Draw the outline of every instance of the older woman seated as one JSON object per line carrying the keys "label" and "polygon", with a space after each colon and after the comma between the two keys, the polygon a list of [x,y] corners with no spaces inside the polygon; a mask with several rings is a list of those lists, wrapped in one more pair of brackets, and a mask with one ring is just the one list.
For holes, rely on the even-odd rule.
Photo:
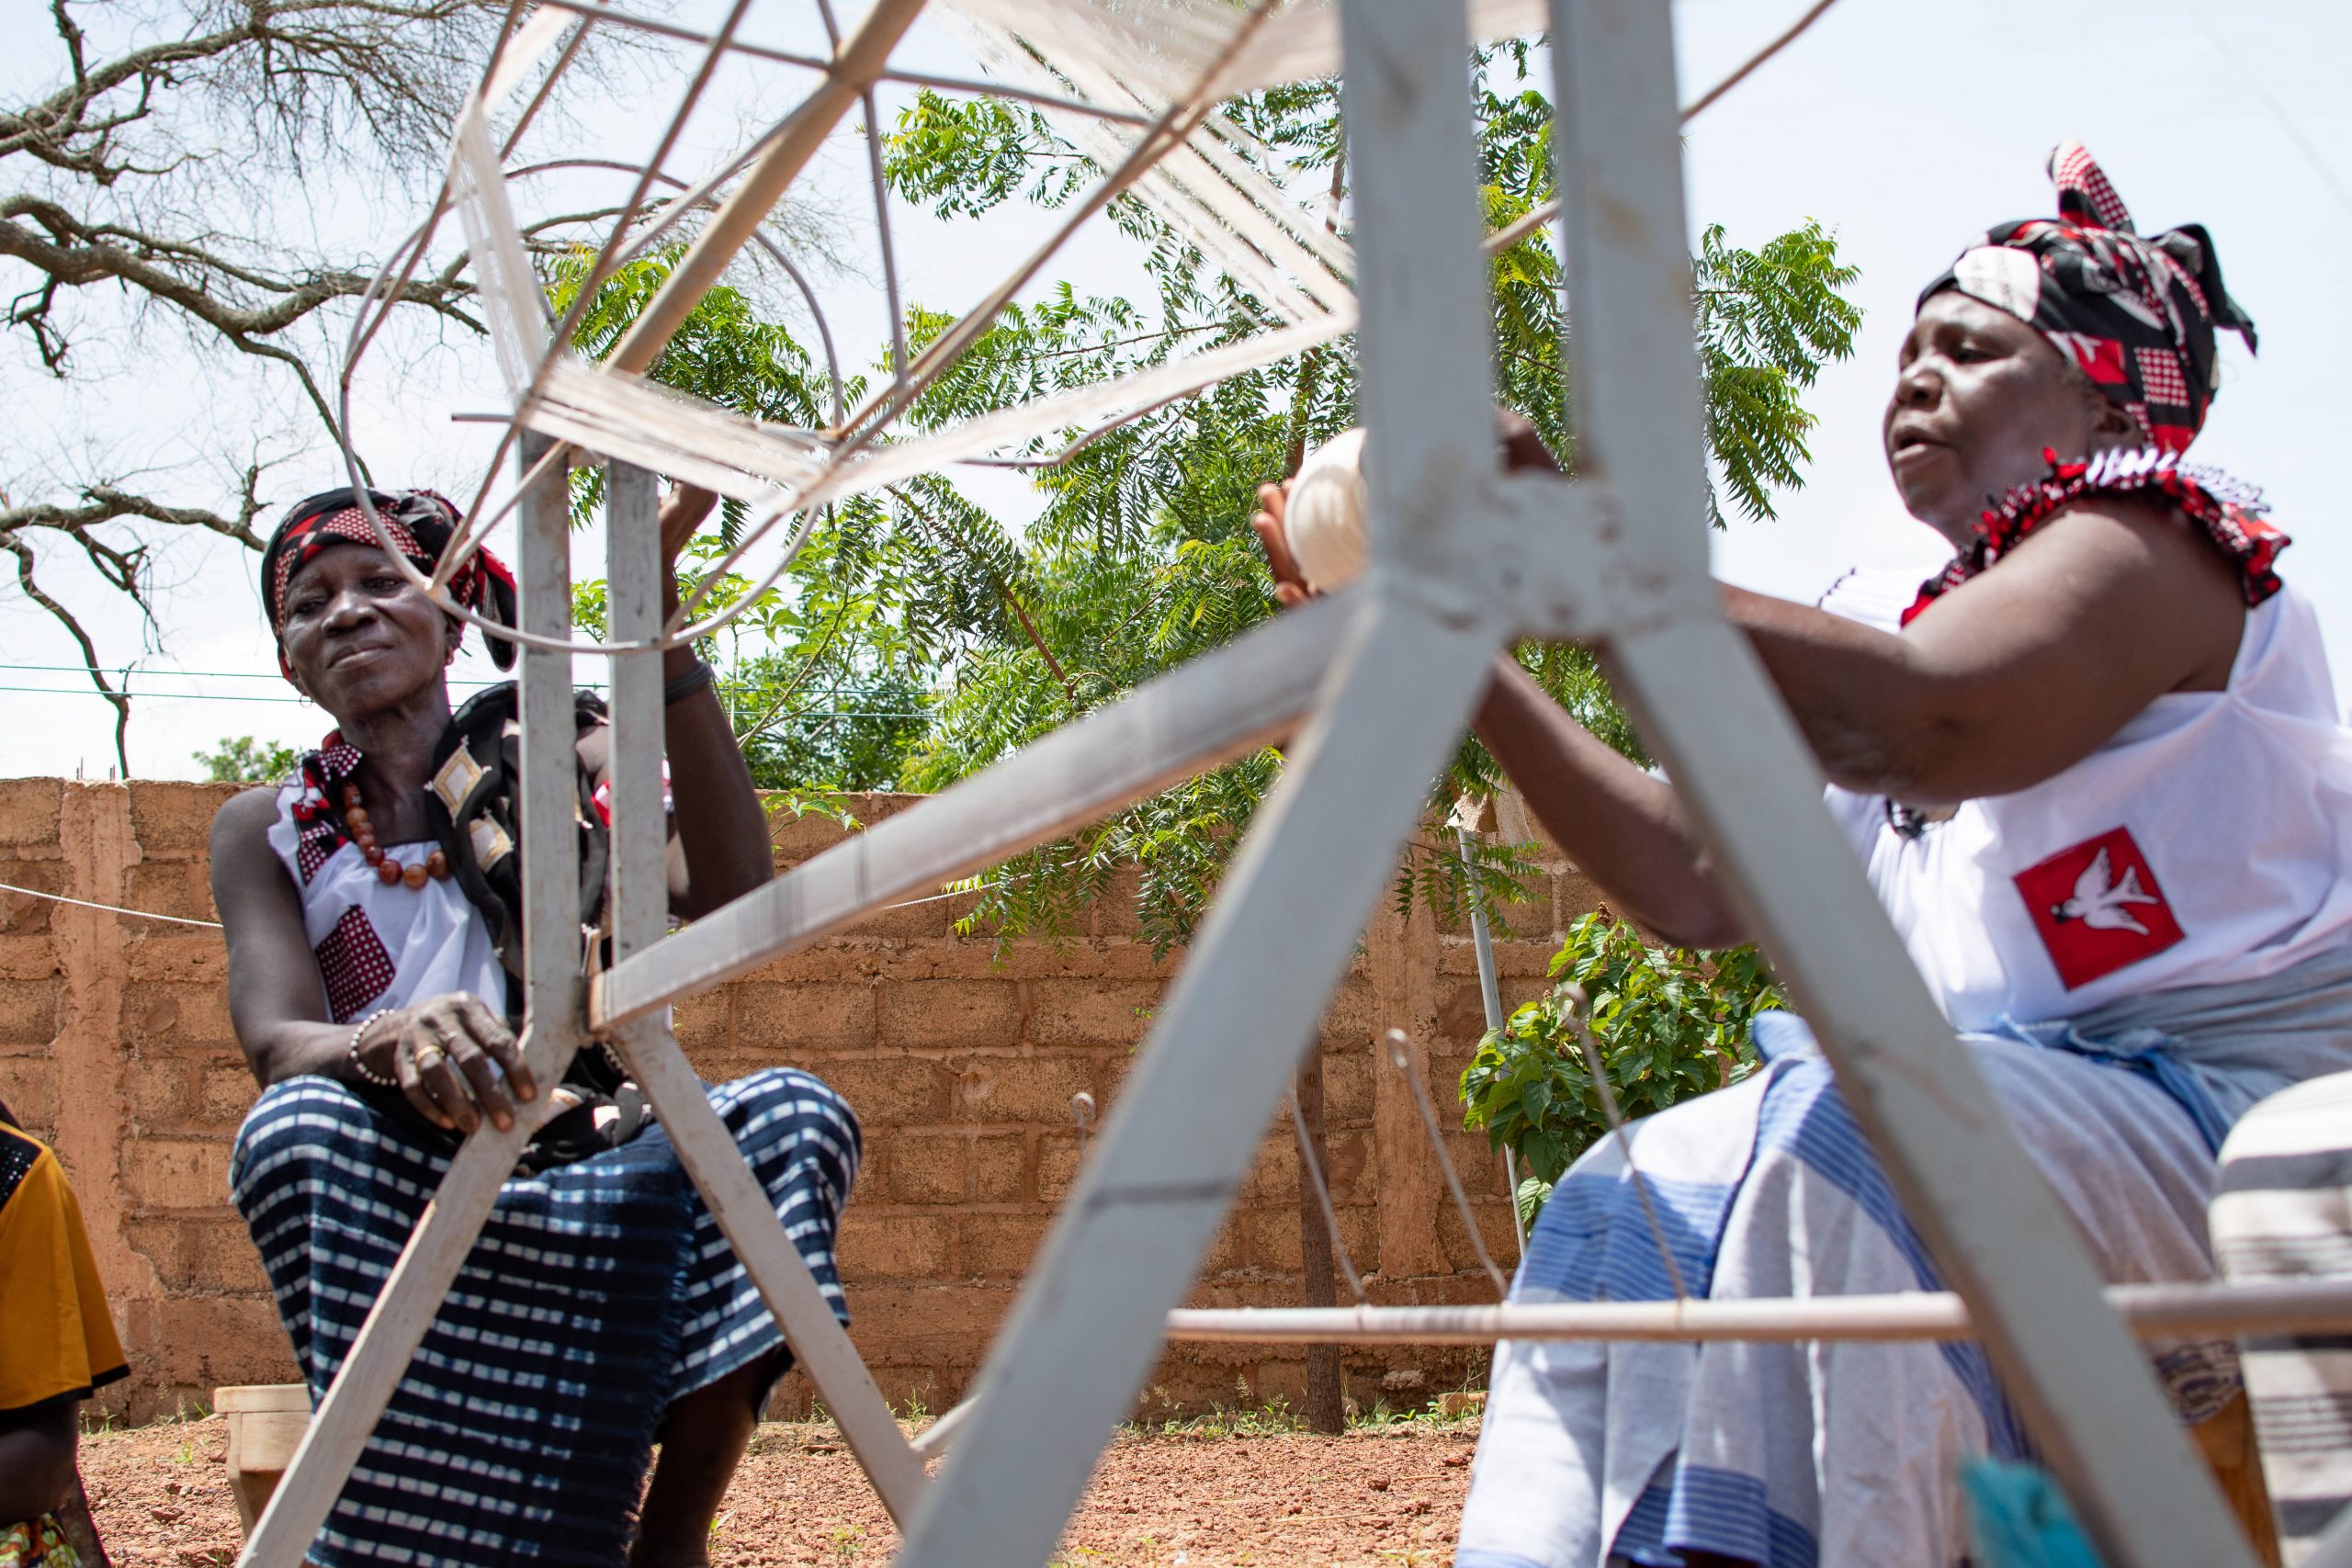
{"label": "older woman seated", "polygon": [[[516,1045],[521,939],[513,686],[492,687],[453,714],[446,677],[465,627],[396,570],[350,490],[293,507],[263,557],[262,592],[286,677],[337,723],[288,784],[233,796],[216,818],[210,865],[229,945],[233,1024],[263,1092],[233,1149],[233,1193],[264,1261],[298,1360],[315,1394],[329,1385],[463,1134],[512,1123],[519,1102],[551,1093],[558,1111],[534,1138],[311,1552],[318,1563],[491,1564],[704,1563],[711,1521],[768,1391],[789,1361],[775,1323],[634,1088],[600,1047],[583,1051],[561,1085],[537,1083]],[[772,874],[766,821],[706,668],[682,649],[667,655],[666,751],[673,775],[672,908],[687,917],[719,906]],[[808,1075],[778,1068],[708,1090],[819,1283],[845,1319],[830,1248],[861,1152],[857,1122],[839,1097]],[[594,698],[582,697],[578,745],[585,896],[600,898],[606,736]],[[458,521],[447,502],[422,492],[370,495],[400,553],[429,571]],[[512,579],[485,553],[454,574],[457,601],[512,626]],[[683,491],[663,504],[664,558],[672,561],[712,499]],[[513,644],[492,636],[492,657],[511,665]]]}
{"label": "older woman seated", "polygon": [[[1908,509],[1951,541],[1953,562],[1917,592],[1838,592],[1831,613],[1725,589],[1725,610],[1750,637],[1832,783],[1827,797],[1917,966],[2111,1280],[2203,1279],[2212,1271],[2204,1215],[2221,1139],[2248,1105],[2285,1085],[2352,1066],[2352,761],[2312,610],[2272,570],[2284,540],[2238,486],[2178,466],[2215,388],[2215,325],[2253,332],[2226,293],[2210,237],[2193,226],[2142,238],[2101,171],[2072,142],[2053,158],[2060,216],[2001,225],[1922,293],[1883,422],[1886,457]],[[1606,1563],[1949,1568],[1970,1554],[1958,1472],[1964,1455],[2024,1456],[2027,1438],[1984,1352],[1973,1344],[1501,1345],[1455,1568],[1600,1568]],[[1936,1272],[1802,1021],[1774,1012],[1757,1021],[1760,1071],[1631,1127],[1631,1151],[1675,1257],[1662,1260],[1621,1144],[1608,1139],[1566,1173],[1539,1217],[1513,1294],[1521,1302],[1663,1298],[1830,1295],[1940,1288]],[[1589,736],[1505,658],[1476,726],[1555,838],[1620,908],[1678,942],[1719,947],[1747,939],[1669,784]],[[2227,1342],[2154,1346],[2157,1370],[2186,1421],[2215,1414],[2238,1384]]]}

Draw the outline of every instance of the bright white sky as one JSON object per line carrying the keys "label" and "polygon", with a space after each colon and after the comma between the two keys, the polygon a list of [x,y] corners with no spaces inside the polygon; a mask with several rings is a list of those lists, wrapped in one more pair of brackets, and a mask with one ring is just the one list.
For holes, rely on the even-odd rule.
{"label": "bright white sky", "polygon": [[[1686,164],[1692,224],[1715,221],[1748,245],[1811,217],[1836,230],[1867,316],[1856,359],[1826,371],[1809,405],[1821,416],[1806,489],[1783,499],[1779,523],[1735,525],[1714,542],[1719,574],[1759,590],[1809,598],[1849,565],[1931,568],[1937,542],[1903,515],[1878,452],[1877,419],[1916,289],[1991,221],[2051,210],[2042,157],[2063,137],[2079,136],[2103,162],[2144,229],[2200,220],[2214,233],[2233,290],[2264,329],[2258,360],[2225,338],[2226,384],[2197,455],[2269,489],[2280,524],[2298,539],[2283,569],[2317,604],[2339,659],[2352,647],[2352,543],[2321,479],[2328,431],[2350,411],[2340,367],[2352,362],[2352,318],[2338,289],[2309,283],[2335,274],[2352,239],[2352,110],[2333,73],[2352,52],[2352,8],[2322,0],[2076,0],[2062,7],[2026,0],[1843,0],[1804,38],[1690,128]],[[210,483],[251,441],[255,382],[198,374],[177,336],[151,321],[134,355],[85,355],[89,384],[67,389],[40,375],[19,339],[0,349],[0,385],[13,411],[0,476],[21,497],[67,453],[101,452],[119,474],[148,465],[187,465]],[[192,750],[233,733],[308,744],[326,722],[276,683],[246,551],[186,539],[159,561],[160,639],[151,635],[133,687],[200,695],[144,698],[131,728],[131,766],[141,776],[195,776]],[[487,356],[456,342],[413,344],[364,373],[359,433],[383,481],[463,491],[489,453],[481,428],[446,423],[450,410],[490,407]],[[106,774],[113,758],[110,711],[71,672],[73,647],[38,611],[0,592],[1,687],[42,687],[65,695],[0,690],[0,774]],[[870,254],[862,146],[844,134],[817,173],[812,198],[842,235],[845,265],[819,284],[846,360],[863,364],[887,330]],[[1042,225],[1026,216],[943,227],[899,209],[899,250],[910,299],[960,309],[1035,241]],[[1687,101],[1788,23],[1799,0],[1679,0],[1676,12]],[[670,76],[627,73],[611,101],[582,111],[564,145],[601,150],[641,141],[676,91]],[[281,503],[341,479],[328,452],[299,449],[302,416],[290,403],[266,415],[271,451],[297,450],[266,488]],[[134,657],[143,635],[85,575],[52,552],[44,578],[82,609],[117,662]],[[1046,274],[1105,294],[1134,288],[1141,275],[1115,233],[1091,231]],[[13,90],[51,68],[44,5],[0,0],[11,37],[45,40],[0,69]],[[413,200],[380,211],[360,192],[315,222],[328,233],[404,229]],[[804,3],[755,8],[760,37],[788,48],[820,43]],[[920,28],[903,62],[961,74],[970,68],[938,33]],[[751,111],[760,83],[749,73],[723,84],[713,122]],[[1016,486],[1000,479],[989,498],[1018,513]],[[470,656],[458,673],[483,679],[488,664]],[[688,0],[673,14],[690,21],[709,6]],[[698,130],[715,149],[726,127]]]}

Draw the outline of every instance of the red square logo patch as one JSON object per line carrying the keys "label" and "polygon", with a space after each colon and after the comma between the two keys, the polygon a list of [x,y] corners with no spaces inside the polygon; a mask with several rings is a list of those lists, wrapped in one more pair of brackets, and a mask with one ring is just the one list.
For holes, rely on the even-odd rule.
{"label": "red square logo patch", "polygon": [[2120,828],[2060,852],[2016,875],[2014,881],[2065,987],[2075,989],[2175,945],[2184,936],[2147,862],[2127,829]]}

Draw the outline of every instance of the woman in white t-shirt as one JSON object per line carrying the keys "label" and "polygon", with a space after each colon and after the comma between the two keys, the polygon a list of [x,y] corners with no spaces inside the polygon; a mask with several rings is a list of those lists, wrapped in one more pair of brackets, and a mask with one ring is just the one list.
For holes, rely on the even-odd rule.
{"label": "woman in white t-shirt", "polygon": [[[2111,1280],[2201,1279],[2211,1272],[2203,1216],[2219,1139],[2246,1105],[2281,1086],[2352,1064],[2352,762],[2311,610],[2273,570],[2284,544],[2249,491],[2177,462],[2211,403],[2216,326],[2254,333],[2225,291],[2210,237],[2194,226],[2143,238],[2089,155],[2069,142],[2052,160],[2061,215],[1994,229],[1922,294],[1884,421],[1886,457],[1909,511],[1947,536],[1957,555],[1890,626],[1836,613],[1870,596],[1848,592],[1821,609],[1724,589],[1833,784],[1829,798],[1914,958]],[[1500,1346],[1455,1568],[1597,1568],[1605,1562],[1944,1568],[1968,1553],[1956,1472],[1964,1454],[2024,1455],[2027,1442],[1981,1350],[1970,1344],[1507,1344]],[[1755,1032],[1766,1066],[1745,1082],[1634,1124],[1631,1138],[1682,1280],[1699,1296],[1787,1296],[1941,1287],[1802,1021],[1768,1013]],[[1587,735],[1506,656],[1476,724],[1549,830],[1618,908],[1674,942],[1717,948],[1747,940],[1669,785]],[[1666,1298],[1672,1285],[1615,1139],[1566,1174],[1531,1236],[1514,1300]],[[2231,1347],[2209,1341],[2151,1347],[2184,1420],[2213,1415],[2237,1387]],[[1288,602],[1303,595],[1279,544],[1282,494],[1270,489],[1260,523]],[[1549,460],[1524,432],[1509,442],[1514,465]]]}

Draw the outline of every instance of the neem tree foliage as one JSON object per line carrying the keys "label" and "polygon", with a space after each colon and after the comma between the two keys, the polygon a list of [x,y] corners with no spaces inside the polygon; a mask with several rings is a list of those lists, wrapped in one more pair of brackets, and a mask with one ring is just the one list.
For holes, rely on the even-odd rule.
{"label": "neem tree foliage", "polygon": [[[763,783],[800,791],[944,787],[1273,614],[1270,577],[1247,525],[1255,489],[1354,420],[1354,348],[1345,340],[1234,378],[1101,435],[1057,466],[1033,470],[1043,513],[1016,530],[947,476],[924,477],[841,505],[820,525],[799,565],[719,653],[729,699]],[[1814,419],[1801,402],[1825,362],[1849,355],[1860,318],[1833,236],[1811,222],[1747,250],[1709,227],[1694,257],[1694,325],[1705,388],[1714,517],[1771,518],[1775,492],[1799,485]],[[1242,283],[1210,265],[1137,199],[1124,197],[1110,215],[1141,246],[1153,293],[1141,299],[1096,295],[1069,281],[1005,315],[910,412],[918,428],[966,418],[1257,333],[1275,320]],[[1058,935],[1132,867],[1142,929],[1162,952],[1187,938],[1282,759],[1271,750],[1189,782],[974,879],[980,901],[968,924],[1000,933]],[[947,220],[973,219],[1008,202],[1057,208],[1100,172],[1026,107],[922,93],[886,141],[886,175],[897,195]],[[655,379],[761,417],[822,424],[831,393],[803,344],[735,290],[715,289],[653,369]],[[1498,400],[1529,417],[1571,467],[1558,262],[1542,231],[1493,259]],[[1497,229],[1552,198],[1551,104],[1529,85],[1527,44],[1484,52],[1474,78],[1487,221]],[[1296,190],[1328,193],[1342,223],[1348,186],[1337,84],[1323,81],[1252,95],[1228,110],[1266,145],[1269,175]],[[1526,647],[1520,657],[1556,698],[1628,756],[1641,749],[1590,656],[1578,649]],[[608,352],[675,258],[650,256],[608,285],[581,332],[586,352]],[[1398,894],[1458,908],[1472,886],[1452,854],[1428,852],[1405,868]],[[1526,864],[1523,846],[1488,847],[1475,877],[1506,923]],[[1500,783],[1491,758],[1466,740],[1432,798]],[[918,350],[953,322],[914,303],[903,324]],[[558,265],[552,286],[560,309],[582,272],[577,260]],[[1028,456],[1050,457],[1080,432],[1036,440]],[[598,613],[593,586],[582,595],[584,620]]]}

